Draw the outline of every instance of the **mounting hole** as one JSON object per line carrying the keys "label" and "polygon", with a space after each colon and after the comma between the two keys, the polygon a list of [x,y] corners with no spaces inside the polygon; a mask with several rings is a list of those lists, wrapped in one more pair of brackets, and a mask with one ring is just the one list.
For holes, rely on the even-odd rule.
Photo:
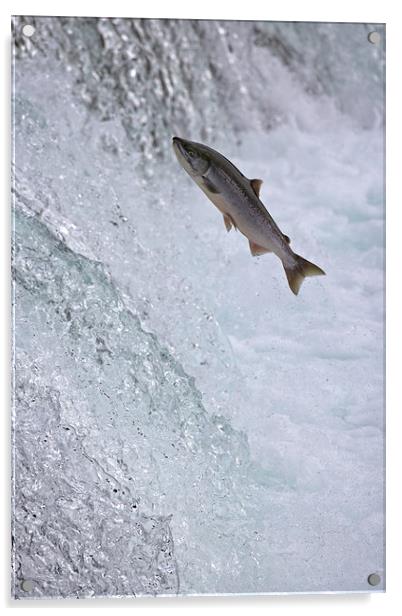
{"label": "mounting hole", "polygon": [[32,37],[35,32],[35,27],[29,24],[27,24],[23,26],[22,31],[24,36],[28,37]]}
{"label": "mounting hole", "polygon": [[21,584],[21,587],[24,592],[31,592],[33,589],[34,585],[32,580],[23,580]]}
{"label": "mounting hole", "polygon": [[368,576],[368,583],[372,586],[376,586],[380,583],[381,579],[381,578],[377,573],[373,573]]}
{"label": "mounting hole", "polygon": [[375,31],[368,33],[368,38],[369,42],[375,45],[377,45],[380,43],[381,39],[381,37],[379,33]]}

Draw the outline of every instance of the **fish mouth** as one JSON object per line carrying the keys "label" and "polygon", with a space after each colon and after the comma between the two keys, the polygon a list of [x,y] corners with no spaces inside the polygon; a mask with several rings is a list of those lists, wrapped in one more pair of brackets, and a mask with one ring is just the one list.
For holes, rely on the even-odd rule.
{"label": "fish mouth", "polygon": [[185,149],[183,145],[183,140],[180,138],[175,136],[175,137],[172,138],[173,149],[177,152],[175,153],[180,153],[183,157],[186,154]]}

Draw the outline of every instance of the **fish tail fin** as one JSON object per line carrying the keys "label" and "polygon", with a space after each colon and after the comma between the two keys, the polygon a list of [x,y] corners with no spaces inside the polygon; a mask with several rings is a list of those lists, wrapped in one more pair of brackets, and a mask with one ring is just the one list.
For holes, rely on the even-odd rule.
{"label": "fish tail fin", "polygon": [[305,277],[320,275],[325,275],[324,271],[316,265],[310,262],[298,255],[294,254],[297,263],[290,266],[283,263],[289,286],[293,293],[297,295]]}

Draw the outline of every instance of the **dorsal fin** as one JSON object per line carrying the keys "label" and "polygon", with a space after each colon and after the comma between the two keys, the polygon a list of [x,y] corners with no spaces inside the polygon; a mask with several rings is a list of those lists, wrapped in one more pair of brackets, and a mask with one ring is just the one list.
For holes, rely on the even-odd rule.
{"label": "dorsal fin", "polygon": [[288,244],[290,244],[290,240],[291,241],[289,237],[287,235],[283,234],[282,233],[283,237]]}
{"label": "dorsal fin", "polygon": [[262,184],[262,180],[260,179],[252,179],[251,181],[250,179],[250,184],[257,197],[259,197],[260,189]]}

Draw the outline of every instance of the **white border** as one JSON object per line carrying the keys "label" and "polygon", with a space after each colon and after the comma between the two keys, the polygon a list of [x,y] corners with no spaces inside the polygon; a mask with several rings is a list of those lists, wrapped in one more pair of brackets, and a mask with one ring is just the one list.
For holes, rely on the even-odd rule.
{"label": "white border", "polygon": [[[246,608],[254,613],[273,612],[307,614],[332,613],[377,615],[379,610],[390,612],[402,605],[398,592],[401,567],[401,534],[399,529],[402,518],[400,489],[401,449],[401,410],[398,382],[401,378],[400,341],[402,306],[400,288],[401,272],[401,244],[399,236],[402,232],[401,212],[402,208],[400,183],[402,155],[399,143],[402,137],[400,114],[402,108],[400,70],[402,54],[400,33],[402,26],[396,1],[390,0],[353,0],[335,0],[328,2],[285,0],[275,3],[250,0],[240,3],[206,0],[192,2],[171,0],[167,2],[147,0],[146,4],[117,0],[91,2],[84,0],[74,0],[54,2],[41,0],[11,2],[4,0],[1,6],[0,28],[3,53],[1,66],[3,138],[3,163],[0,167],[4,186],[0,223],[2,260],[0,284],[2,293],[2,351],[1,355],[3,436],[2,459],[2,511],[3,553],[1,574],[3,607],[16,610],[71,609],[76,613],[89,608],[105,609],[128,608],[147,612],[161,610],[167,613],[207,610],[213,614],[229,608],[233,614],[241,614]],[[126,600],[94,600],[10,601],[9,545],[10,500],[9,395],[10,354],[6,343],[9,339],[10,312],[9,307],[9,240],[10,228],[9,205],[9,188],[10,141],[6,136],[10,131],[10,68],[10,15],[15,14],[33,14],[46,15],[109,16],[154,17],[261,19],[288,21],[325,21],[387,23],[387,314],[387,592],[374,594],[261,596],[140,599]]]}
{"label": "white border", "polygon": [[128,17],[160,17],[203,19],[228,19],[296,21],[346,21],[382,23],[386,21],[387,11],[391,8],[392,2],[376,2],[372,0],[356,0],[352,2],[345,0],[339,0],[335,3],[323,3],[306,0],[299,2],[295,0],[283,0],[277,3],[262,2],[257,0],[248,0],[242,3],[226,2],[217,2],[213,0],[206,0],[189,2],[188,0],[171,0],[167,2],[150,0],[145,3],[137,3],[121,0],[106,1],[100,0],[96,2],[73,0],[66,2],[60,1],[56,3],[46,0],[37,0],[33,3],[28,0],[17,0],[12,3],[3,3],[12,5],[12,14],[36,15],[111,16]]}

